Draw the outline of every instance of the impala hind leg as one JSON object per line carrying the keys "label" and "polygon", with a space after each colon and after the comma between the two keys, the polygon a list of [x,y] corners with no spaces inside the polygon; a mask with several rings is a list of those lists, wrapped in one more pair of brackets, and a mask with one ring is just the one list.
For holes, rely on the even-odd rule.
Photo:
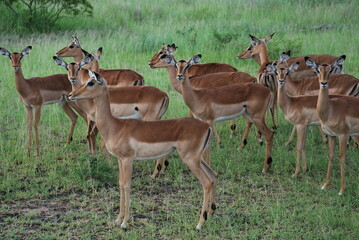
{"label": "impala hind leg", "polygon": [[164,157],[164,158],[157,159],[156,162],[154,170],[151,176],[151,178],[155,178],[160,174],[164,173],[164,172],[169,164],[168,159],[168,157]]}
{"label": "impala hind leg", "polygon": [[230,127],[231,131],[230,132],[230,138],[232,138],[234,136],[236,128],[235,120],[233,119],[231,120],[230,121],[230,125],[231,123]]}
{"label": "impala hind leg", "polygon": [[206,173],[205,169],[204,171],[203,162],[201,165],[201,156],[191,153],[186,153],[184,157],[182,157],[183,162],[188,166],[191,171],[197,178],[200,182],[203,188],[203,200],[200,218],[198,223],[196,227],[196,229],[200,230],[202,226],[207,219],[209,212],[209,207],[210,201],[213,197],[210,196],[213,195],[212,189],[213,190],[216,180],[211,179]]}
{"label": "impala hind leg", "polygon": [[271,154],[272,150],[273,134],[273,133],[268,127],[265,122],[264,118],[258,119],[253,118],[254,122],[254,123],[260,132],[262,133],[266,140],[266,150],[265,155],[264,166],[262,172],[265,173],[267,172],[270,167],[272,162],[272,158]]}
{"label": "impala hind leg", "polygon": [[61,106],[63,110],[70,119],[71,120],[70,129],[67,139],[66,144],[68,144],[72,141],[73,137],[73,134],[74,130],[77,120],[78,117],[76,113],[72,110],[67,102],[63,102]]}

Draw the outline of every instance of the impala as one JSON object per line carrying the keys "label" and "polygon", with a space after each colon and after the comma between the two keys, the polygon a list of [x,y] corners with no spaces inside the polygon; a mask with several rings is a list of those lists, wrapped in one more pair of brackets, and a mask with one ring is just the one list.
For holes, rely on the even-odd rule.
{"label": "impala", "polygon": [[[219,87],[233,85],[240,83],[250,82],[254,82],[256,79],[248,74],[241,72],[220,72],[216,73],[194,76],[188,79],[193,88],[198,89]],[[163,54],[157,59],[153,59],[150,63],[151,68],[166,68],[168,72],[170,81],[174,89],[178,92],[182,94],[181,83],[177,81],[176,76],[176,69],[174,65],[170,64],[166,61],[166,57],[169,56],[173,58],[173,54]],[[246,145],[248,136],[252,125],[251,121],[245,117],[246,119],[246,128],[241,145],[239,146],[242,148]],[[220,138],[216,130],[214,129],[215,134],[217,143],[220,143]],[[232,119],[231,131],[232,129],[232,134],[236,127]],[[258,138],[258,142],[262,144],[262,140],[260,139],[260,135],[257,135]]]}
{"label": "impala", "polygon": [[323,131],[329,136],[328,157],[328,165],[326,181],[322,187],[323,190],[330,184],[332,167],[332,161],[335,149],[335,138],[338,137],[339,141],[339,154],[341,178],[341,186],[339,195],[343,194],[346,187],[345,182],[345,171],[344,167],[346,156],[348,138],[351,136],[359,144],[359,98],[348,96],[343,96],[339,98],[329,98],[329,87],[332,83],[332,79],[330,76],[335,69],[343,65],[345,57],[341,56],[334,61],[334,63],[330,65],[326,64],[317,64],[315,60],[310,57],[304,57],[308,66],[315,70],[317,74],[320,86],[317,107],[317,111]]}
{"label": "impala", "polygon": [[[167,94],[157,88],[149,86],[133,86],[131,87],[108,87],[110,104],[112,114],[116,117],[119,118],[126,116],[132,116],[134,107],[138,107],[138,114],[142,120],[159,120],[166,111],[169,103],[169,99]],[[60,57],[54,56],[53,58],[57,65],[64,67],[68,72],[68,78],[72,85],[72,89],[73,91],[79,88],[81,84],[87,81],[88,77],[88,70],[82,68],[85,66],[90,65],[94,58],[91,54],[87,54],[85,58],[79,63],[67,63]],[[95,120],[95,115],[96,111],[95,104],[92,99],[86,99],[75,102],[88,114],[88,136],[90,152],[94,153],[96,148],[96,139],[97,131],[93,131]],[[163,160],[159,159],[156,164],[152,177],[156,177],[161,169],[166,167],[168,165],[168,161],[164,159]]]}
{"label": "impala", "polygon": [[[298,63],[294,63],[288,67],[283,64],[277,66],[277,69],[281,68],[282,70],[278,72],[280,79],[286,80],[286,91],[293,96],[306,95],[318,95],[319,89],[318,77],[307,77],[296,81],[291,78],[292,74],[298,71],[299,65]],[[331,80],[331,84],[329,90],[329,94],[339,94],[355,96],[359,96],[359,80],[351,75],[345,74],[333,74],[330,76]],[[286,62],[289,58],[289,52],[283,52],[279,59],[279,62]],[[291,142],[294,137],[295,129],[294,127],[291,134],[286,144],[287,145]],[[325,137],[322,133],[322,131],[320,131],[323,141],[326,142]],[[342,66],[336,66],[335,69],[342,69]],[[271,73],[266,72],[266,75],[271,76]],[[342,56],[344,61],[345,57],[346,56]],[[287,70],[291,69],[291,71]]]}
{"label": "impala", "polygon": [[[297,176],[300,170],[300,162],[302,159],[302,168],[304,174],[307,170],[306,155],[306,126],[320,126],[319,118],[316,110],[318,95],[308,95],[294,96],[288,95],[286,87],[286,83],[285,79],[289,74],[297,69],[298,64],[292,64],[288,69],[284,68],[276,68],[276,64],[268,64],[267,67],[268,72],[275,74],[278,82],[278,104],[284,114],[284,118],[292,124],[294,125],[294,130],[295,128],[297,133],[296,152],[296,167],[294,172],[293,177]],[[339,98],[343,95],[330,95],[331,98]]]}
{"label": "impala", "polygon": [[[0,48],[0,54],[10,57],[11,65],[15,72],[15,85],[21,100],[25,107],[27,114],[28,142],[28,153],[30,156],[32,141],[32,126],[35,130],[35,144],[36,152],[39,153],[39,140],[38,131],[41,114],[41,107],[46,104],[58,103],[66,114],[71,119],[70,130],[67,139],[67,145],[71,142],[74,129],[77,120],[77,116],[70,106],[67,97],[71,90],[71,86],[65,74],[58,74],[41,77],[36,77],[28,79],[24,78],[21,66],[21,61],[24,56],[29,54],[33,46],[28,46],[20,52],[15,52],[11,53],[4,48]],[[78,111],[85,119],[85,115],[80,110]]]}
{"label": "impala", "polygon": [[[267,64],[272,64],[268,57],[267,47],[267,43],[271,40],[274,34],[274,33],[264,39],[260,39],[254,36],[249,35],[252,40],[251,45],[245,50],[236,57],[239,59],[255,58],[255,60],[260,66],[257,77],[257,81],[265,86],[270,88],[273,95],[275,96],[273,106],[271,110],[272,119],[274,127],[276,127],[275,118],[276,113],[277,115],[277,82],[272,75],[268,75],[266,67]],[[305,62],[304,57],[299,57],[288,59],[286,63],[288,65],[298,62],[299,64],[297,71],[290,73],[290,77],[294,80],[299,80],[305,77],[310,77],[315,75],[311,69],[306,66]],[[322,63],[331,63],[337,58],[334,56],[326,55],[308,55]],[[342,67],[338,67],[335,71],[337,73],[342,73]],[[291,139],[291,138],[287,141],[288,145]],[[294,133],[294,127],[292,132]]]}
{"label": "impala", "polygon": [[[108,85],[127,86],[131,86],[144,85],[144,80],[142,76],[136,72],[132,70],[128,69],[99,69],[99,73],[107,80]],[[60,57],[73,57],[75,62],[81,62],[84,56],[81,45],[77,37],[73,37],[73,41],[65,47],[58,51],[56,55]],[[97,52],[96,58],[95,59],[98,67],[98,61],[102,53],[102,48],[99,48]]]}
{"label": "impala", "polygon": [[196,119],[190,118],[175,119],[169,120],[147,121],[132,119],[119,119],[114,117],[111,113],[109,98],[106,82],[101,76],[96,73],[89,71],[91,78],[79,88],[71,93],[70,100],[93,99],[96,107],[96,124],[98,128],[105,140],[106,146],[110,153],[118,158],[119,170],[120,202],[120,212],[116,222],[121,222],[121,227],[126,229],[129,216],[130,193],[133,161],[136,160],[156,159],[172,153],[176,148],[182,160],[189,168],[201,183],[204,193],[202,208],[199,221],[196,228],[200,229],[207,218],[207,216],[213,213],[215,209],[215,191],[217,179],[217,175],[207,164],[202,158],[210,143],[211,133],[211,129],[208,124]]}
{"label": "impala", "polygon": [[[189,69],[189,77],[191,77],[197,75],[202,75],[211,73],[222,72],[237,72],[238,70],[232,66],[228,64],[222,63],[205,63],[203,64],[198,64],[192,65]],[[174,43],[171,45],[166,45],[164,42],[163,45],[161,49],[156,53],[153,56],[149,62],[149,66],[153,68],[153,63],[154,63],[159,59],[160,59],[161,55],[165,54],[169,55],[173,55],[178,47]]]}
{"label": "impala", "polygon": [[196,89],[193,88],[189,81],[188,72],[188,68],[200,60],[201,55],[197,55],[188,61],[181,60],[177,62],[171,55],[167,55],[166,60],[169,64],[174,66],[177,70],[177,81],[181,84],[183,100],[191,110],[195,118],[200,119],[208,123],[214,129],[214,122],[232,119],[246,114],[248,120],[249,118],[266,138],[266,149],[263,172],[267,172],[272,161],[271,153],[272,147],[273,134],[267,126],[265,122],[265,114],[272,101],[272,97],[268,88],[256,83],[245,83],[228,86],[214,88]]}

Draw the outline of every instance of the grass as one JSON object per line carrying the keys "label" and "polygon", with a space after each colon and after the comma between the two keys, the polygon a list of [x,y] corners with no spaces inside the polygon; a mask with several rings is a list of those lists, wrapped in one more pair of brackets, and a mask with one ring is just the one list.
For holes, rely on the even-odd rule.
{"label": "grass", "polygon": [[[0,57],[1,72],[0,85],[0,157],[0,239],[198,239],[359,239],[359,220],[358,149],[350,147],[347,154],[346,169],[347,190],[343,196],[338,196],[340,183],[339,162],[335,159],[331,187],[323,192],[319,189],[326,175],[327,157],[327,147],[322,144],[316,128],[308,128],[307,150],[308,172],[295,178],[291,178],[295,164],[295,154],[294,143],[284,147],[292,126],[279,115],[279,128],[274,138],[273,155],[273,166],[268,174],[261,175],[264,149],[256,143],[253,129],[247,147],[240,151],[236,149],[240,141],[241,133],[230,139],[228,123],[217,123],[222,140],[221,146],[212,145],[211,166],[219,175],[217,194],[217,211],[205,224],[201,232],[195,230],[202,199],[202,191],[198,181],[180,161],[176,153],[171,156],[168,172],[154,180],[149,178],[155,163],[151,161],[134,162],[131,208],[132,219],[128,230],[124,231],[114,224],[119,208],[118,173],[115,158],[108,165],[101,154],[95,158],[88,154],[85,142],[85,123],[79,118],[72,143],[66,147],[65,142],[70,122],[58,105],[43,106],[40,129],[40,155],[26,156],[27,137],[25,112],[14,86],[13,73],[7,57]],[[270,59],[278,57],[281,52],[290,49],[297,55],[320,53],[336,55],[346,54],[345,72],[356,76],[359,69],[357,50],[358,16],[355,11],[359,4],[354,1],[220,1],[159,1],[140,1],[122,2],[105,0],[94,2],[95,16],[91,18],[64,19],[60,21],[61,32],[26,35],[3,32],[0,37],[1,46],[11,51],[20,51],[28,45],[34,46],[32,52],[22,60],[22,66],[25,77],[40,76],[66,72],[54,64],[52,58],[55,52],[71,41],[71,35],[77,35],[86,50],[93,52],[100,47],[104,48],[101,64],[103,68],[130,68],[144,76],[147,85],[156,86],[170,95],[170,104],[164,118],[175,118],[187,116],[188,111],[180,95],[172,89],[165,69],[148,69],[147,62],[164,42],[178,44],[176,59],[188,59],[198,53],[202,53],[203,62],[226,62],[255,77],[258,66],[253,60],[237,61],[236,55],[250,45],[249,33],[261,38],[276,33],[268,45]],[[334,29],[314,31],[310,27],[319,24],[335,24]],[[244,130],[244,120],[237,120],[239,132]]]}

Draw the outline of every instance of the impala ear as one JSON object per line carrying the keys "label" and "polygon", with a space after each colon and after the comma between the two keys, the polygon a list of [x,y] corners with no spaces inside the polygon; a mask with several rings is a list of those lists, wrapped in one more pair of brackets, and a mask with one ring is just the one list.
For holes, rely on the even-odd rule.
{"label": "impala ear", "polygon": [[8,50],[4,48],[0,48],[0,54],[5,55],[3,56],[8,56],[11,60],[11,55],[9,51]]}
{"label": "impala ear", "polygon": [[97,73],[95,71],[94,73],[96,76],[96,80],[99,85],[103,85],[104,83],[104,79],[101,77],[102,76]]}
{"label": "impala ear", "polygon": [[85,56],[90,55],[92,55],[90,53],[85,50],[81,48],[82,51]]}
{"label": "impala ear", "polygon": [[92,78],[94,78],[97,82],[97,77],[94,73],[93,71],[89,70],[88,71],[89,77]]}
{"label": "impala ear", "polygon": [[81,45],[77,37],[75,36],[76,37],[72,36],[73,40],[73,41],[77,46],[81,48]]}
{"label": "impala ear", "polygon": [[332,65],[334,66],[332,67],[337,67],[343,65],[346,58],[346,55],[343,55],[341,56],[336,59]]}
{"label": "impala ear", "polygon": [[252,43],[252,46],[259,45],[261,44],[261,41],[259,39],[252,35],[248,35],[251,37],[252,41],[251,45]]}
{"label": "impala ear", "polygon": [[29,47],[24,48],[21,53],[21,57],[19,58],[21,58],[26,55],[28,55],[31,51],[32,50],[32,46],[27,46]]}
{"label": "impala ear", "polygon": [[192,60],[191,58],[189,62],[191,63],[191,65],[194,64],[198,64],[196,63],[200,62],[202,55],[200,54],[198,54],[194,56],[193,55]]}
{"label": "impala ear", "polygon": [[293,72],[297,70],[299,66],[299,62],[295,62],[297,63],[294,63],[289,67],[288,72],[289,73]]}
{"label": "impala ear", "polygon": [[268,72],[275,73],[276,71],[276,70],[275,66],[269,63],[267,64],[266,65],[266,69]]}
{"label": "impala ear", "polygon": [[317,72],[317,65],[314,59],[311,58],[307,56],[305,57],[305,61],[308,67],[309,67],[316,70]]}
{"label": "impala ear", "polygon": [[89,54],[85,56],[82,60],[79,65],[79,69],[80,69],[85,65],[89,63],[94,60],[94,56],[90,54]]}
{"label": "impala ear", "polygon": [[61,57],[57,56],[53,56],[53,58],[55,61],[55,63],[59,66],[65,67],[67,70],[67,65],[68,65]]}
{"label": "impala ear", "polygon": [[272,38],[275,33],[272,33],[272,34],[265,38],[265,43],[269,42]]}
{"label": "impala ear", "polygon": [[176,65],[176,61],[174,59],[172,55],[168,55],[164,54],[159,58],[163,59],[164,58],[166,62],[170,65],[174,65],[174,66]]}
{"label": "impala ear", "polygon": [[96,56],[99,61],[102,54],[103,48],[101,47],[97,50],[96,55]]}
{"label": "impala ear", "polygon": [[286,52],[284,52],[280,55],[279,62],[281,64],[282,64],[287,61],[290,57],[290,50]]}

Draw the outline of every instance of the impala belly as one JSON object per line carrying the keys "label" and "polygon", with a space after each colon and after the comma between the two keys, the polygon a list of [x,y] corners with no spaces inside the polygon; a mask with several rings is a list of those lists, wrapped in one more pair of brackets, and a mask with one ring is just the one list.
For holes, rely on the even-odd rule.
{"label": "impala belly", "polygon": [[44,105],[47,104],[59,103],[60,104],[66,101],[66,100],[63,94],[65,93],[60,93],[57,91],[50,91],[44,90],[40,92],[43,99],[43,103]]}
{"label": "impala belly", "polygon": [[246,113],[246,109],[245,105],[242,104],[244,103],[237,104],[225,105],[221,105],[213,103],[212,104],[212,109],[213,109],[215,113],[215,117],[214,121],[223,121],[232,119],[240,116],[245,113]]}
{"label": "impala belly", "polygon": [[130,144],[132,147],[138,151],[135,154],[135,160],[148,160],[157,159],[166,156],[170,154],[176,149],[175,144],[177,143],[173,142],[169,142],[151,143],[139,142],[139,141],[132,138],[131,140],[130,138]]}
{"label": "impala belly", "polygon": [[117,104],[111,103],[110,106],[113,117],[114,116],[117,118],[125,116],[129,116],[134,114],[135,113],[135,109],[136,105],[134,104]]}

